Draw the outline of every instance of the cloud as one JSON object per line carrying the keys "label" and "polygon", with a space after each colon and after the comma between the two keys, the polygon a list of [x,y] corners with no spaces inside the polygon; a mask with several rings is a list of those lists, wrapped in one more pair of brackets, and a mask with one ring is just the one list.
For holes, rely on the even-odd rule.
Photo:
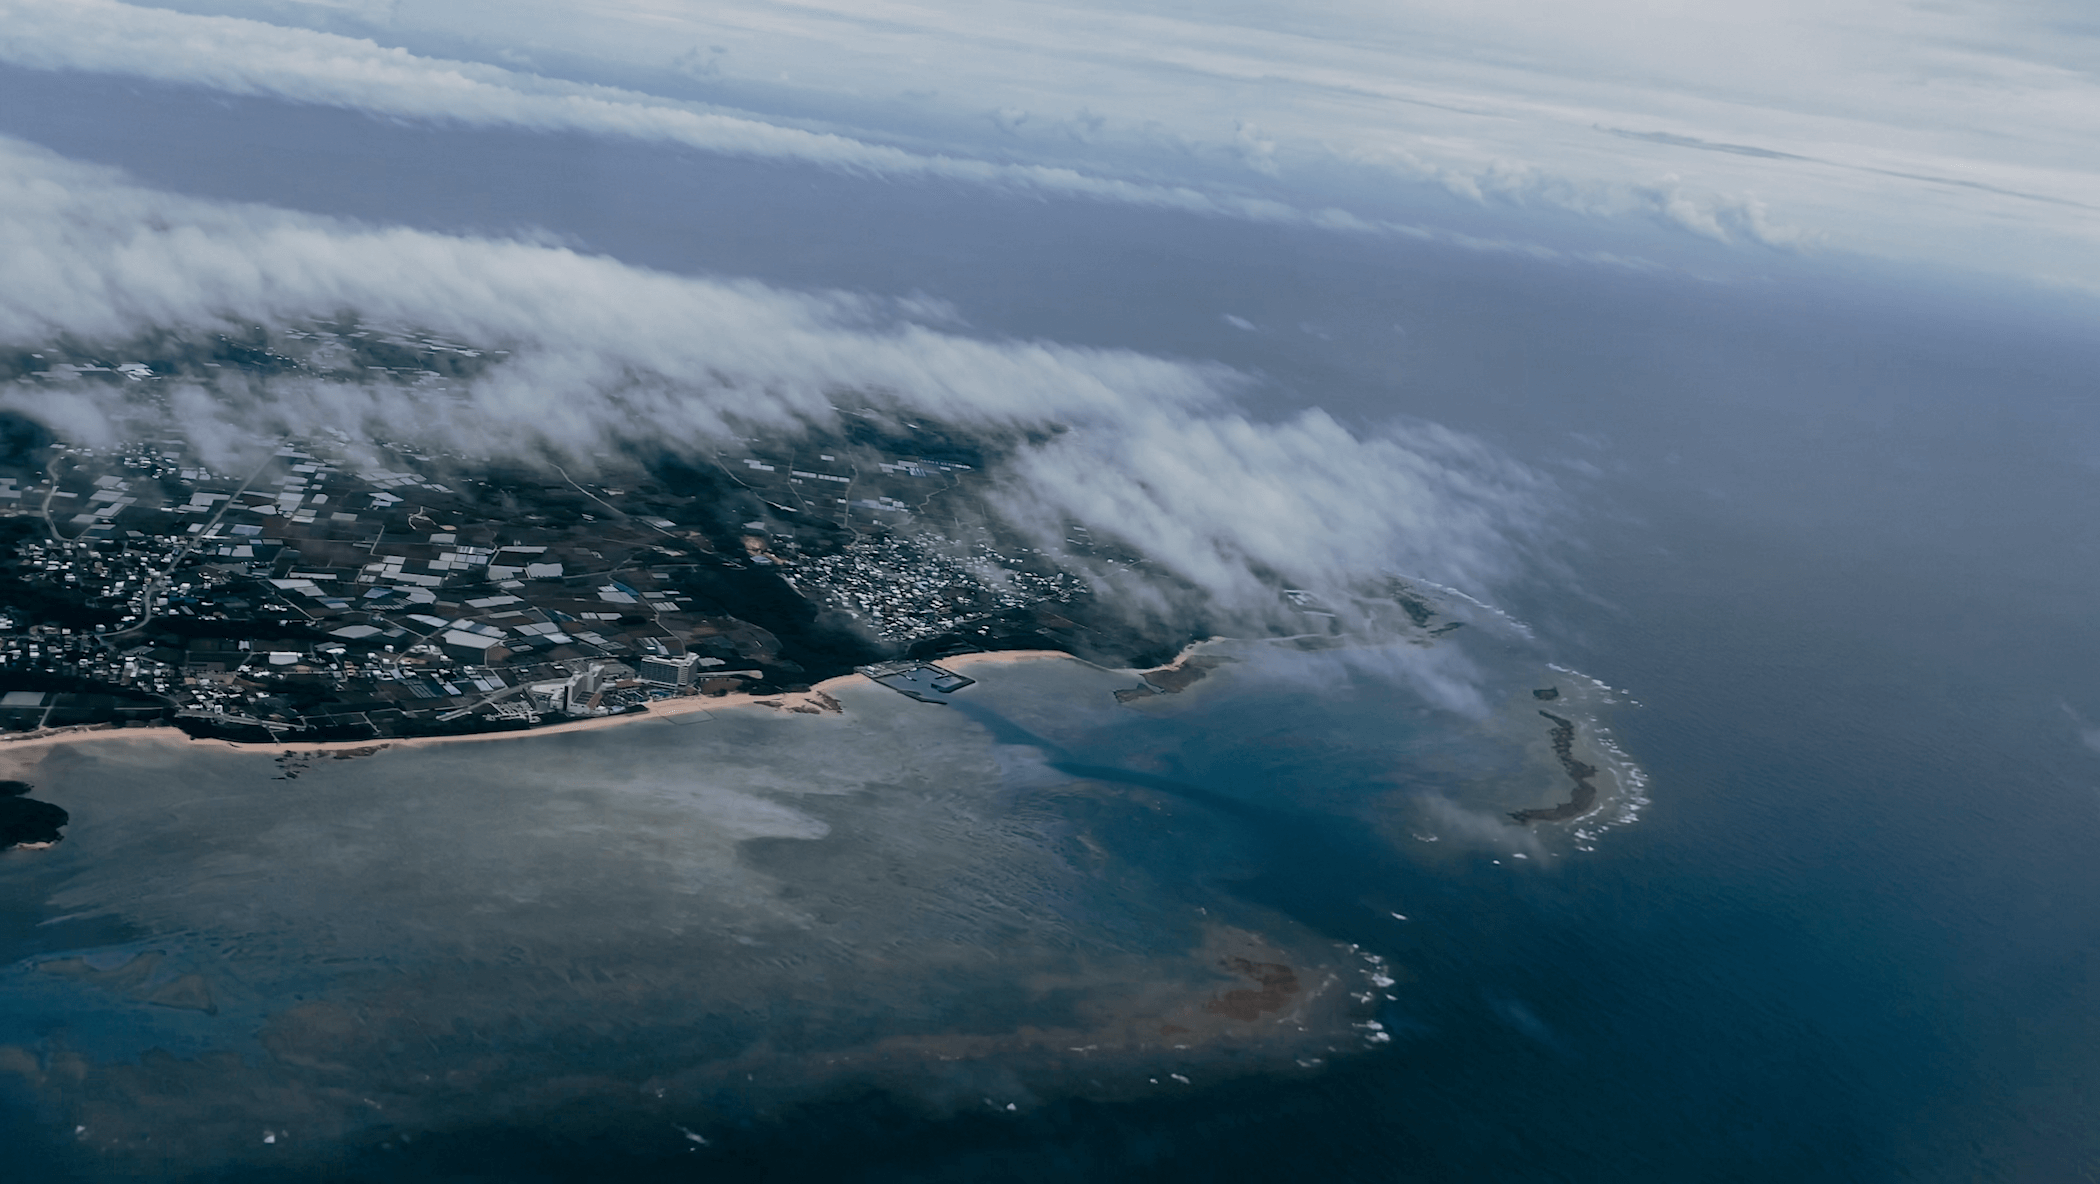
{"label": "cloud", "polygon": [[[316,5],[277,0],[183,0],[183,6],[364,33],[401,48],[254,21],[228,22],[90,0],[0,2],[0,60],[146,76],[400,115],[656,138],[718,151],[779,155],[890,176],[938,176],[1025,191],[1318,225],[1336,232],[1421,224],[1433,190],[1476,206],[1436,216],[1464,236],[1487,242],[1540,239],[1569,259],[1600,250],[1634,254],[1538,212],[1574,212],[1615,233],[1648,226],[1738,247],[1828,247],[2035,278],[2083,279],[2100,263],[2091,143],[2100,124],[2100,82],[2087,68],[2094,41],[2061,5],[1955,2],[1918,10],[1871,0],[1656,7],[1638,0],[1430,0],[1404,5],[1334,0],[1271,7],[1106,4],[1089,0],[987,0],[969,5],[914,3],[616,0],[584,9],[554,0],[513,0],[494,24],[482,4]],[[737,108],[704,108],[655,93],[701,94]],[[696,81],[690,54],[704,47],[711,68]],[[536,62],[531,74],[468,62]],[[1083,111],[1083,135],[1061,113]]]}
{"label": "cloud", "polygon": [[[1430,425],[1397,439],[1359,439],[1322,411],[1310,411],[1283,423],[1259,424],[1237,416],[1187,416],[1170,407],[1140,405],[1119,414],[1114,431],[1074,433],[1023,453],[1012,462],[1020,482],[1001,508],[1015,522],[1055,512],[1145,540],[1146,554],[1213,595],[1243,605],[1263,599],[1273,573],[1300,587],[1346,589],[1379,570],[1433,572],[1463,568],[1462,584],[1490,578],[1492,550],[1481,545],[1517,525],[1510,512],[1536,489],[1536,479],[1470,438]],[[1039,520],[1036,534],[1051,535],[1051,522]]]}
{"label": "cloud", "polygon": [[1436,839],[1469,849],[1483,849],[1513,854],[1522,854],[1528,859],[1542,858],[1546,852],[1535,831],[1528,827],[1512,826],[1509,817],[1499,810],[1470,808],[1440,794],[1422,793],[1412,800],[1417,824],[1426,829],[1419,833],[1434,835]]}
{"label": "cloud", "polygon": [[[1073,138],[1067,121],[1036,121],[1025,104],[988,104],[1000,144],[959,143],[950,151],[920,151],[785,119],[672,99],[632,89],[568,81],[523,69],[422,54],[362,38],[229,16],[206,16],[100,0],[0,0],[0,61],[26,68],[106,73],[438,123],[613,137],[754,159],[796,161],[863,176],[956,183],[1028,195],[1096,201],[1348,233],[1432,239],[1467,249],[1496,249],[1502,240],[1343,211],[1317,192],[1265,195],[1216,175],[1216,165],[1244,180],[1283,180],[1290,155],[1283,140],[1248,119],[1236,120],[1228,138],[1211,144],[1194,128],[1164,134],[1157,119],[1128,119],[1142,140],[1084,149],[1088,167],[1007,159],[1038,125],[1066,148],[1101,140],[1106,117],[1086,114],[1087,135]],[[1746,198],[1704,192],[1672,176],[1666,198],[1654,193],[1657,182],[1579,181],[1509,158],[1465,159],[1467,152],[1431,152],[1426,141],[1403,146],[1330,135],[1317,145],[1318,155],[1404,175],[1480,202],[1545,203],[1604,217],[1636,212],[1717,240],[1793,245],[1798,232],[1767,233],[1770,218],[1736,219],[1737,236],[1724,231],[1721,212],[1743,208]],[[498,62],[537,61],[550,47],[494,45],[487,55]],[[690,50],[668,60],[665,70],[691,76]],[[1568,261],[1584,256],[1539,246],[1529,252],[1540,258]],[[1162,181],[1159,166],[1176,158],[1183,175]],[[885,136],[894,142],[923,139],[899,127]],[[1162,134],[1171,150],[1157,151]]]}
{"label": "cloud", "polygon": [[[1334,648],[1300,649],[1294,641],[1278,641],[1232,650],[1234,659],[1248,663],[1260,684],[1316,697],[1346,682],[1406,687],[1428,706],[1476,721],[1484,721],[1496,706],[1480,689],[1493,681],[1465,650],[1448,646],[1424,646],[1411,639],[1382,645],[1358,645]],[[1498,822],[1497,834],[1508,836],[1507,822]]]}
{"label": "cloud", "polygon": [[[482,127],[517,127],[546,132],[573,132],[654,142],[747,158],[800,161],[863,175],[938,180],[1264,221],[1304,222],[1307,215],[1282,202],[1092,175],[1074,169],[928,154],[720,111],[611,87],[578,85],[481,63],[425,57],[363,39],[231,17],[199,16],[102,0],[0,0],[0,61],[22,67],[118,74],[398,117]],[[996,121],[1011,132],[1026,122],[1027,112],[1002,108]]]}
{"label": "cloud", "polygon": [[[415,440],[478,454],[590,464],[593,455],[641,439],[699,450],[740,435],[785,434],[833,423],[841,392],[874,392],[904,411],[1008,442],[985,502],[1046,549],[1060,551],[1072,519],[1121,537],[1144,553],[1164,582],[1097,570],[1141,607],[1164,614],[1222,613],[1257,622],[1275,614],[1277,583],[1340,591],[1395,569],[1480,590],[1515,572],[1546,500],[1543,479],[1468,437],[1428,425],[1362,436],[1316,410],[1276,424],[1252,421],[1232,404],[1249,379],[1223,367],[1033,341],[983,340],[913,319],[929,311],[947,325],[958,314],[944,305],[667,275],[549,245],[359,225],[273,209],[184,199],[132,186],[115,174],[0,140],[0,258],[8,259],[8,282],[0,287],[0,342],[30,345],[59,338],[116,343],[158,331],[213,332],[353,314],[370,323],[409,326],[509,356],[447,395],[389,381],[263,380],[242,372],[168,393],[174,420],[206,447],[277,433]],[[44,420],[78,441],[116,438],[127,389],[17,384],[0,392],[0,406]]]}

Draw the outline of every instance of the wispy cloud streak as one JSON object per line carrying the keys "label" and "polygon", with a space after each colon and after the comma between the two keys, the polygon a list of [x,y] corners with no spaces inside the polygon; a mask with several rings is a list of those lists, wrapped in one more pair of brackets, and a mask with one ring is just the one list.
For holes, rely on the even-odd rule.
{"label": "wispy cloud streak", "polygon": [[[182,0],[186,13],[99,0],[0,0],[0,62],[143,77],[421,120],[582,132],[847,170],[1365,233],[1408,233],[1426,219],[1464,228],[1457,245],[1511,243],[1561,259],[1646,248],[1600,240],[1654,226],[1724,244],[1832,248],[2077,284],[2100,262],[2100,177],[2081,149],[2100,133],[2100,85],[2080,65],[2094,45],[2053,5],[1944,4],[1929,12],[1868,0],[1658,9],[1634,0],[1431,0],[1403,6],[1334,0],[1287,6],[1110,5],[1081,0],[983,0],[964,11],[945,3],[616,0],[592,6],[513,0],[497,25],[482,5],[431,0],[413,6],[276,0]],[[1465,217],[1420,214],[1435,193],[1474,205]],[[268,21],[197,15],[202,10],[260,15]],[[1582,214],[1547,226],[1539,211]]]}
{"label": "wispy cloud streak", "polygon": [[1288,204],[1094,175],[1074,169],[920,153],[846,136],[713,111],[619,88],[575,85],[485,64],[427,57],[361,39],[232,17],[200,16],[99,0],[0,0],[0,61],[24,67],[109,73],[427,121],[621,137],[749,158],[799,161],[865,175],[930,179],[1266,221],[1304,222],[1308,215]]}

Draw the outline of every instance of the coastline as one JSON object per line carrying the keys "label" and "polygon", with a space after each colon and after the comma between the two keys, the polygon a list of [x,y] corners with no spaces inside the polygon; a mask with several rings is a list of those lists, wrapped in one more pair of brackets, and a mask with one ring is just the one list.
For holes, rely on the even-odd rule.
{"label": "coastline", "polygon": [[[667,721],[717,710],[755,707],[806,714],[837,713],[842,709],[829,692],[848,685],[873,685],[863,676],[855,672],[825,680],[805,691],[763,695],[742,692],[719,696],[689,696],[649,701],[644,711],[565,721],[531,728],[455,735],[336,741],[245,743],[213,738],[194,738],[172,726],[118,727],[85,724],[71,729],[0,737],[0,762],[15,753],[39,752],[59,745],[120,739],[143,740],[184,747],[217,747],[240,752],[374,754],[384,749],[503,740],[607,728],[654,719]],[[934,660],[934,664],[950,667],[1008,664],[1073,656],[1057,650],[1018,650],[968,653]]]}

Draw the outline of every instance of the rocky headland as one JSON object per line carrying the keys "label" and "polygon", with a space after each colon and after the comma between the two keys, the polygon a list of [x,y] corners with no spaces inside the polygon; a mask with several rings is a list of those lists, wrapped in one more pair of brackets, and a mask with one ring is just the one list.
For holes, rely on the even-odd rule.
{"label": "rocky headland", "polygon": [[62,839],[61,828],[69,822],[68,812],[55,805],[25,797],[34,788],[28,782],[0,780],[0,851],[19,847],[31,849],[47,848]]}

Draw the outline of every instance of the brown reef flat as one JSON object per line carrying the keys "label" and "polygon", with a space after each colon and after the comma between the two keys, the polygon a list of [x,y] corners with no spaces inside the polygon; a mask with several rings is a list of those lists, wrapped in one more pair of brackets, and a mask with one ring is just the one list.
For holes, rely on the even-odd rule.
{"label": "brown reef flat", "polygon": [[1278,963],[1257,962],[1233,956],[1220,962],[1223,968],[1254,981],[1260,986],[1259,990],[1235,989],[1207,1002],[1204,1008],[1207,1012],[1246,1022],[1255,1021],[1262,1013],[1281,1011],[1299,990],[1297,974],[1290,966]]}

